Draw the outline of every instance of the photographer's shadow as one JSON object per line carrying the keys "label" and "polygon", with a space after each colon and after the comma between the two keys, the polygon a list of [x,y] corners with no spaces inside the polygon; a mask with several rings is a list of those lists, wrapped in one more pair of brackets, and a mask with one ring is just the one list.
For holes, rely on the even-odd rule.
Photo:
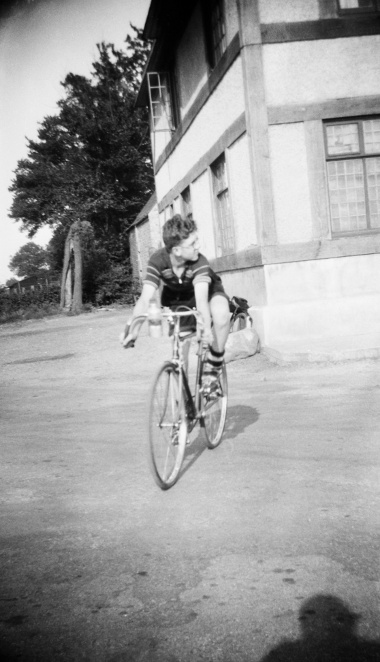
{"label": "photographer's shadow", "polygon": [[380,643],[376,641],[365,640],[358,636],[355,632],[360,615],[351,612],[347,605],[340,599],[332,595],[319,594],[312,597],[304,602],[300,610],[299,617],[301,632],[300,639],[293,641],[285,641],[263,658],[261,662],[380,662]]}

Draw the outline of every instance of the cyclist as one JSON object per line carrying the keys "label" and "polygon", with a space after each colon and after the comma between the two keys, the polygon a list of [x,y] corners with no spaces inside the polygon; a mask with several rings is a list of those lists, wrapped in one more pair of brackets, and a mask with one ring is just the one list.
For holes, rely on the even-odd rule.
{"label": "cyclist", "polygon": [[[204,375],[204,386],[212,387],[217,384],[223,362],[225,345],[228,337],[230,320],[229,299],[225,292],[220,277],[212,270],[206,257],[199,252],[199,242],[196,223],[193,219],[183,219],[178,213],[163,225],[163,237],[164,247],[153,253],[149,260],[141,294],[135,306],[128,324],[130,325],[134,318],[147,313],[149,304],[161,282],[163,286],[161,294],[161,304],[174,309],[182,305],[197,309],[202,314],[204,325],[204,338],[209,346]],[[138,336],[138,326],[132,335],[128,334],[123,340],[124,347]]]}

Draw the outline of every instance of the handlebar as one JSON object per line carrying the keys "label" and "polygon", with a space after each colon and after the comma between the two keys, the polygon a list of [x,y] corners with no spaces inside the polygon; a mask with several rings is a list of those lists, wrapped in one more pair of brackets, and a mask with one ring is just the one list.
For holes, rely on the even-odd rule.
{"label": "handlebar", "polygon": [[[175,323],[175,320],[184,317],[188,317],[192,315],[196,319],[197,327],[202,330],[203,326],[203,319],[201,313],[194,309],[189,309],[178,311],[166,310],[164,309],[161,313],[161,317],[166,319],[170,322]],[[127,324],[120,338],[121,342],[130,334],[132,333],[137,325],[141,326],[141,324],[148,318],[148,313],[138,316],[133,319],[132,322]],[[125,349],[132,348],[135,346],[135,339],[131,339],[126,345],[123,345]]]}

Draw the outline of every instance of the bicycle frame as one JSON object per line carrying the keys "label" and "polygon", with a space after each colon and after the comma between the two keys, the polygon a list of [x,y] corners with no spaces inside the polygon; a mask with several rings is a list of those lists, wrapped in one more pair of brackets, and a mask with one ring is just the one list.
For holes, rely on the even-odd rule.
{"label": "bicycle frame", "polygon": [[[203,345],[203,338],[201,329],[202,321],[201,315],[195,310],[188,309],[184,311],[171,311],[163,314],[173,326],[173,351],[171,361],[178,366],[179,376],[180,393],[185,392],[186,396],[187,413],[191,415],[191,418],[194,422],[202,419],[201,395],[200,390],[200,381],[201,369],[207,347]],[[195,380],[194,396],[192,395],[189,382],[188,369],[188,356],[190,348],[190,342],[195,336],[198,344],[197,353],[197,364]],[[181,317],[193,315],[197,322],[197,331],[187,333],[180,330],[180,321]],[[188,345],[187,350],[185,350],[186,344]],[[181,337],[181,333],[185,334]],[[191,410],[189,413],[189,406]]]}
{"label": "bicycle frame", "polygon": [[[184,388],[187,400],[186,404],[191,406],[191,418],[195,421],[202,421],[202,412],[200,386],[200,376],[202,363],[207,347],[203,345],[203,322],[201,314],[196,309],[186,309],[179,311],[163,310],[162,316],[172,328],[173,344],[172,356],[170,361],[178,366],[180,391],[182,394]],[[185,357],[184,346],[195,336],[197,340],[198,348],[196,353],[198,358],[197,363],[194,396],[191,393],[187,369],[189,347]],[[180,323],[181,317],[188,317],[193,316],[197,324],[197,330],[188,333],[180,331]],[[129,332],[137,325],[141,325],[147,318],[147,314],[136,317],[133,321]]]}

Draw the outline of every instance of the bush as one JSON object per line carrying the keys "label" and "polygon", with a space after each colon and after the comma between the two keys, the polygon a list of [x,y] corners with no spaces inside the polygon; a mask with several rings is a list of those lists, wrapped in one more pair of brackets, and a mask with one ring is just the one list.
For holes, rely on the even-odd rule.
{"label": "bush", "polygon": [[59,313],[60,293],[60,287],[57,285],[51,285],[49,289],[29,291],[21,294],[14,293],[12,294],[0,292],[0,323],[29,319],[37,319],[49,315]]}
{"label": "bush", "polygon": [[126,269],[124,265],[116,264],[111,266],[108,271],[97,277],[96,288],[96,305],[100,306],[105,305],[109,305],[113,303],[124,304],[134,304],[137,297],[140,293],[141,289],[138,279],[134,279],[130,271]]}

